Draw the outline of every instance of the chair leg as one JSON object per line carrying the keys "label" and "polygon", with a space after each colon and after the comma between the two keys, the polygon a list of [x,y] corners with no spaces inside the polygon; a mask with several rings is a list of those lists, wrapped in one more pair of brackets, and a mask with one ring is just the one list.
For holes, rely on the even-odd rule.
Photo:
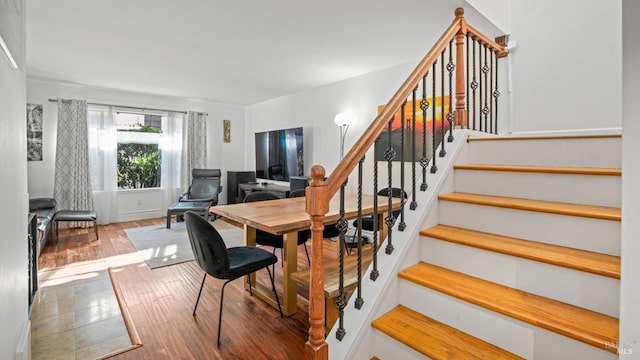
{"label": "chair leg", "polygon": [[199,301],[203,288],[207,274],[205,273],[202,281],[200,289],[198,295],[192,315],[194,316],[196,315],[196,311]]}
{"label": "chair leg", "polygon": [[223,285],[221,290],[221,294],[219,310],[218,332],[217,337],[217,344],[219,347],[220,343],[221,329],[222,316],[224,293],[225,288],[228,283],[234,279],[230,279],[232,280],[227,280]]}
{"label": "chair leg", "polygon": [[268,267],[266,267],[267,270],[269,274],[270,279],[272,284],[272,288],[278,307],[281,317],[281,318],[285,318],[284,317],[281,307],[277,292],[275,286],[274,278],[275,276],[275,272],[273,273],[270,271]]}
{"label": "chair leg", "polygon": [[94,220],[94,225],[96,237],[96,241],[97,240],[99,239],[98,230],[97,219],[95,222]]}
{"label": "chair leg", "polygon": [[[281,259],[280,257],[281,263],[281,267],[283,267],[283,261],[284,259],[283,254],[283,250],[281,247]],[[274,275],[275,273],[275,262],[272,266],[272,269]],[[275,256],[276,249],[278,248],[274,247],[272,252]]]}
{"label": "chair leg", "polygon": [[308,250],[307,245],[306,243],[302,244],[304,245],[305,252],[307,257],[309,266],[311,266],[309,253]]}

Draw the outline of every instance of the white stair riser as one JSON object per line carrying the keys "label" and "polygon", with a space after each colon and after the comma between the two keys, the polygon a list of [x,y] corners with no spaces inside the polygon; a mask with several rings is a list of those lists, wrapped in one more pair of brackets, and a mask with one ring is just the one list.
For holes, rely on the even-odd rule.
{"label": "white stair riser", "polygon": [[619,256],[620,252],[620,221],[614,221],[520,210],[447,201],[438,201],[439,222],[444,225],[455,226],[480,231],[563,246]]}
{"label": "white stair riser", "polygon": [[619,280],[611,278],[516,257],[457,244],[422,236],[421,258],[426,262],[507,286],[616,317],[619,317]]}
{"label": "white stair riser", "polygon": [[430,289],[422,287],[407,281],[401,281],[398,291],[404,305],[435,319],[506,350],[528,359],[561,360],[571,359],[592,360],[618,359],[614,354],[572,339],[480,307]]}
{"label": "white stair riser", "polygon": [[508,140],[486,141],[469,141],[468,160],[473,163],[517,165],[540,166],[602,167],[621,167],[621,143],[620,138],[593,138],[589,139],[564,139],[542,140]]}
{"label": "white stair riser", "polygon": [[462,192],[489,195],[553,201],[591,205],[621,207],[621,176],[585,175],[511,172],[501,171],[455,170],[455,188],[457,192]]}
{"label": "white stair riser", "polygon": [[[381,359],[391,359],[414,360],[418,360],[431,359],[425,356],[383,333],[373,328],[371,335],[374,339],[371,343],[370,353]],[[371,357],[367,357],[368,360]]]}

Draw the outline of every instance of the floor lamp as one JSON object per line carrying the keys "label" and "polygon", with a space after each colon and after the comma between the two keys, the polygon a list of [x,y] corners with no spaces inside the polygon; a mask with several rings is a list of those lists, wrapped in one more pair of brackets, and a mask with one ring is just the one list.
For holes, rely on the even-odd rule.
{"label": "floor lamp", "polygon": [[344,154],[344,143],[346,134],[349,127],[354,121],[354,117],[348,114],[338,113],[334,118],[334,123],[340,127],[340,161],[342,161]]}

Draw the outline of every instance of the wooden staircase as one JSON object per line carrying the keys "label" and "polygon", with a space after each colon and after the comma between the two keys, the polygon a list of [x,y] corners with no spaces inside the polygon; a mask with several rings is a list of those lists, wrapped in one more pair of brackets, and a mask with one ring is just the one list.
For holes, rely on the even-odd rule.
{"label": "wooden staircase", "polygon": [[[438,196],[438,224],[420,231],[421,261],[399,272],[399,304],[372,322],[373,328],[414,351],[416,359],[425,356],[435,359],[503,359],[520,358],[545,359],[616,359],[618,339],[618,308],[620,269],[620,174],[618,151],[619,137],[591,137],[482,139],[468,144],[470,164],[454,166],[454,191]],[[528,160],[541,144],[546,149],[566,150],[549,161],[534,159],[530,165],[519,159],[512,162],[519,152]],[[581,157],[585,153],[591,154],[601,141],[607,149],[593,161]]]}

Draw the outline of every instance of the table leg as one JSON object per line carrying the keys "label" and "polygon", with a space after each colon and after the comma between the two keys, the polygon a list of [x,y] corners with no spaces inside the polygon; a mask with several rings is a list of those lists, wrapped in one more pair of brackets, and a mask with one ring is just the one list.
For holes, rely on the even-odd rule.
{"label": "table leg", "polygon": [[378,215],[379,232],[378,237],[380,246],[386,239],[388,231],[388,228],[385,221],[385,217],[387,216],[387,212],[380,212]]}
{"label": "table leg", "polygon": [[171,227],[171,211],[169,210],[167,210],[166,223],[166,228],[170,229],[169,228]]}
{"label": "table leg", "polygon": [[283,278],[283,302],[282,300],[283,313],[288,316],[293,315],[297,310],[297,283],[291,280],[290,275],[297,271],[297,247],[298,231],[295,231],[284,234]]}
{"label": "table leg", "polygon": [[[284,250],[283,269],[283,293],[280,302],[284,316],[290,316],[296,313],[297,309],[297,284],[290,279],[290,274],[297,271],[297,232],[284,234],[284,242],[285,246]],[[277,304],[274,298],[272,289],[256,282],[254,273],[250,275],[253,294],[277,309]],[[244,242],[246,246],[256,246],[256,229],[244,224]],[[245,277],[245,288],[249,289],[249,283]]]}

